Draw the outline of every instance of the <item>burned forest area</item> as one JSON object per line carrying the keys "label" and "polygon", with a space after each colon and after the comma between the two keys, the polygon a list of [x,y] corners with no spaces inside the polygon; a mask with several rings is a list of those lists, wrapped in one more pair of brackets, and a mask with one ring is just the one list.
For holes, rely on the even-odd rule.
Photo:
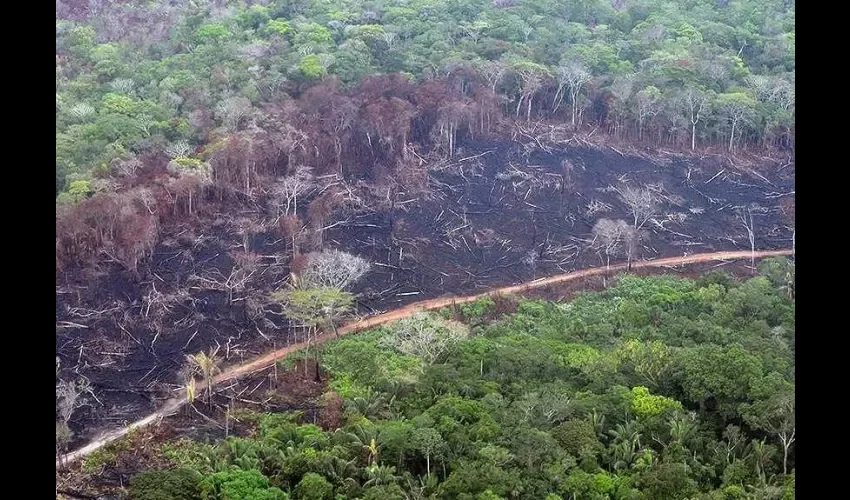
{"label": "burned forest area", "polygon": [[[216,348],[225,365],[236,365],[264,352],[306,339],[303,326],[286,316],[269,295],[287,285],[310,252],[335,248],[371,262],[370,270],[354,287],[357,316],[376,314],[427,298],[464,295],[588,267],[602,267],[614,263],[711,251],[790,248],[793,240],[794,165],[788,160],[706,154],[683,155],[665,151],[617,148],[538,132],[519,126],[513,140],[485,141],[466,137],[452,155],[425,154],[404,147],[404,165],[392,175],[343,176],[338,173],[315,175],[309,167],[296,168],[256,189],[255,195],[241,198],[210,189],[181,201],[182,215],[158,219],[156,245],[131,257],[107,244],[92,258],[56,267],[57,377],[86,380],[87,403],[73,408],[67,423],[74,433],[71,449],[152,411],[182,388],[181,373],[188,355]],[[135,174],[147,182],[169,175],[163,162],[152,162]],[[166,204],[149,195],[137,195],[136,209],[154,213]],[[112,222],[135,234],[144,230],[118,218]]]}

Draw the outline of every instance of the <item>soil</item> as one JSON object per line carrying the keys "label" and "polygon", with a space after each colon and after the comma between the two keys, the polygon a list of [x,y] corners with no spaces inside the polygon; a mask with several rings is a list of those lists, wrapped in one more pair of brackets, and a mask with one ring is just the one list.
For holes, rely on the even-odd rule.
{"label": "soil", "polygon": [[[756,248],[766,250],[791,247],[792,233],[779,202],[794,195],[794,168],[764,167],[757,172],[733,167],[725,157],[624,156],[610,148],[567,148],[548,152],[505,142],[467,144],[452,163],[433,165],[430,180],[433,190],[429,197],[415,197],[388,210],[336,215],[343,222],[325,232],[324,245],[355,253],[374,262],[373,270],[352,290],[359,295],[358,311],[362,316],[393,310],[391,315],[367,318],[344,331],[353,331],[406,314],[405,304],[440,297],[430,304],[451,304],[453,295],[462,296],[603,264],[599,253],[590,249],[592,225],[599,217],[633,219],[612,188],[625,183],[650,185],[666,200],[661,213],[643,227],[649,235],[635,260],[750,249],[746,231],[734,212],[737,207],[752,206]],[[70,270],[57,275],[57,354],[62,364],[61,379],[89,378],[100,403],[78,409],[70,423],[75,435],[71,450],[98,438],[107,439],[130,422],[155,411],[146,423],[177,410],[178,373],[187,355],[218,346],[226,365],[238,367],[217,377],[219,383],[269,365],[300,339],[284,317],[256,313],[256,304],[288,276],[287,242],[269,231],[248,238],[249,249],[264,256],[261,270],[248,288],[229,301],[226,291],[210,289],[189,278],[216,270],[226,275],[234,264],[227,252],[243,247],[243,238],[226,222],[236,216],[260,219],[262,212],[231,213],[224,206],[221,213],[166,229],[149,262],[134,274],[113,263],[103,263],[96,271]],[[610,210],[588,214],[588,204],[594,200]],[[562,175],[564,159],[574,166],[568,180]],[[271,347],[277,350],[250,363],[241,365]]]}

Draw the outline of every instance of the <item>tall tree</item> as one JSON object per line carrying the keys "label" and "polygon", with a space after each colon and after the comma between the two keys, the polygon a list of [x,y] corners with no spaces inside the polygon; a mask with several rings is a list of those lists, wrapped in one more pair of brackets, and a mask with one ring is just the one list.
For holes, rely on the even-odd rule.
{"label": "tall tree", "polygon": [[546,67],[530,61],[519,61],[513,65],[513,70],[518,76],[520,80],[520,98],[517,103],[516,114],[518,117],[523,101],[525,101],[527,106],[526,118],[530,122],[530,117],[534,95],[542,86],[545,78],[549,77],[549,71]]}
{"label": "tall tree", "polygon": [[691,126],[691,150],[695,150],[696,127],[703,116],[708,103],[708,98],[706,93],[692,86],[686,88],[681,98],[681,105],[688,120]]}
{"label": "tall tree", "polygon": [[314,178],[312,174],[312,168],[303,165],[296,167],[291,175],[281,178],[272,188],[272,202],[277,216],[297,215],[298,203],[299,196],[303,197],[308,195],[315,190],[317,186]]}
{"label": "tall tree", "polygon": [[623,240],[625,231],[629,226],[624,220],[613,220],[605,218],[601,218],[594,225],[592,231],[594,238],[591,246],[604,251],[606,258],[606,269],[610,269],[610,257],[616,254]]}
{"label": "tall tree", "polygon": [[788,460],[789,452],[796,439],[795,408],[795,391],[792,386],[790,389],[782,390],[765,399],[746,406],[744,412],[744,416],[748,423],[773,435],[779,440],[783,450],[783,474],[788,474]]}
{"label": "tall tree", "polygon": [[751,205],[743,208],[738,209],[736,213],[739,220],[746,230],[751,249],[751,268],[754,272],[756,271],[755,262],[755,228],[753,220],[752,209]]}
{"label": "tall tree", "polygon": [[637,106],[639,125],[639,140],[642,140],[642,135],[644,122],[648,117],[656,115],[659,111],[659,103],[661,99],[661,92],[656,86],[648,86],[636,94],[635,98]]}
{"label": "tall tree", "polygon": [[430,427],[426,427],[415,430],[411,437],[411,444],[425,456],[426,460],[427,476],[430,477],[431,468],[430,466],[431,458],[440,454],[445,446],[445,443],[440,433],[436,430]]}
{"label": "tall tree", "polygon": [[660,201],[658,196],[653,191],[646,187],[636,187],[629,185],[625,185],[617,189],[621,198],[628,207],[634,219],[634,229],[638,230],[642,228],[644,224],[659,213],[660,207]]}
{"label": "tall tree", "polygon": [[719,95],[717,101],[720,108],[723,112],[730,126],[730,132],[728,150],[731,152],[734,146],[735,134],[743,124],[747,122],[752,114],[756,104],[752,97],[746,92],[732,92]]}
{"label": "tall tree", "polygon": [[578,98],[582,88],[591,78],[591,74],[582,63],[575,61],[568,61],[559,65],[557,69],[557,76],[560,87],[567,87],[572,105],[571,124],[575,128],[578,111]]}

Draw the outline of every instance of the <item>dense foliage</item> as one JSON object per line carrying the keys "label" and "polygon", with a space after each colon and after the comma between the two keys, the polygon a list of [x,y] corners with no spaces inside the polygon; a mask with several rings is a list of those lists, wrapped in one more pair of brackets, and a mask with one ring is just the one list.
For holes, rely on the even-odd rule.
{"label": "dense foliage", "polygon": [[[460,137],[487,135],[498,116],[552,119],[576,127],[599,128],[619,137],[691,147],[696,144],[791,146],[794,135],[795,7],[787,0],[443,0],[330,1],[308,0],[161,2],[56,1],[56,192],[63,202],[73,202],[114,187],[113,181],[136,171],[140,156],[168,154],[176,168],[210,177],[208,161],[227,163],[221,149],[249,149],[256,163],[272,162],[274,168],[306,164],[341,173],[374,154],[390,168],[408,141],[451,155]],[[216,182],[237,181],[233,172],[218,171],[211,176]],[[397,75],[370,81],[370,75]]]}
{"label": "dense foliage", "polygon": [[[248,413],[240,416],[254,431],[209,445],[185,440],[166,445],[164,452],[180,470],[142,473],[131,484],[131,499],[156,498],[156,482],[179,498],[193,498],[396,499],[419,498],[474,499],[522,498],[533,499],[794,499],[794,303],[787,285],[794,266],[781,258],[764,262],[761,275],[741,282],[715,272],[696,280],[668,276],[646,277],[624,276],[603,292],[583,293],[570,302],[483,300],[454,311],[397,324],[326,344],[320,359],[333,377],[325,400],[345,398],[346,412],[334,422],[322,417],[323,427],[302,422],[300,414]],[[454,338],[437,357],[400,346],[420,331],[433,338]],[[469,335],[447,335],[459,317],[470,327]]]}

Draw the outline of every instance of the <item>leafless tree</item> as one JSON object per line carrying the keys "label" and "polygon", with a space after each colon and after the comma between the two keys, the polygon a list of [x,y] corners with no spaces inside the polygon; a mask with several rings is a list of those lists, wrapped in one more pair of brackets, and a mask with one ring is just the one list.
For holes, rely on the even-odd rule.
{"label": "leafless tree", "polygon": [[530,121],[530,116],[534,94],[541,88],[548,71],[545,67],[532,63],[515,66],[514,70],[519,77],[521,83],[520,98],[517,104],[516,115],[518,116],[523,102],[527,102],[527,121]]}
{"label": "leafless tree", "polygon": [[132,79],[124,78],[119,78],[112,81],[109,85],[112,90],[118,93],[126,95],[132,95],[135,88],[135,83]]}
{"label": "leafless tree", "polygon": [[449,157],[453,156],[455,148],[456,138],[458,128],[469,121],[473,113],[472,108],[468,102],[454,101],[439,107],[437,125],[433,133],[439,137],[435,142],[446,149]]}
{"label": "leafless tree", "polygon": [[170,326],[174,323],[166,321],[167,316],[171,313],[174,307],[190,299],[189,290],[178,288],[174,293],[163,293],[157,290],[155,281],[151,281],[151,290],[141,298],[141,307],[139,312],[155,333],[150,345],[152,347],[160,335],[164,330],[164,325]]}
{"label": "leafless tree", "polygon": [[572,104],[572,116],[571,123],[574,128],[576,125],[576,120],[578,112],[578,97],[582,88],[591,78],[591,74],[581,63],[573,61],[561,64],[557,69],[557,78],[561,89],[566,87],[570,95],[570,99]]}
{"label": "leafless tree", "polygon": [[771,77],[764,75],[754,75],[746,76],[745,81],[747,85],[753,92],[758,99],[763,102],[769,101],[774,87],[774,81]]}
{"label": "leafless tree", "polygon": [[56,451],[57,457],[59,456],[73,437],[73,433],[66,423],[58,421],[56,423]]}
{"label": "leafless tree", "polygon": [[89,404],[88,396],[96,398],[88,379],[82,377],[75,381],[71,381],[59,380],[56,386],[56,404],[62,423],[66,425],[75,411],[80,408]]}
{"label": "leafless tree", "polygon": [[305,239],[305,235],[307,227],[296,215],[285,215],[278,220],[278,225],[281,236],[290,240],[291,244],[292,257],[299,255],[301,246]]}
{"label": "leafless tree", "polygon": [[[627,261],[627,270],[631,271],[632,262],[636,255],[639,244],[646,238],[646,233],[644,230],[636,229],[626,224],[626,227],[623,233],[623,239]],[[620,221],[624,223],[626,221]]]}
{"label": "leafless tree", "polygon": [[770,96],[770,101],[776,104],[784,110],[788,110],[795,106],[795,87],[794,83],[781,78],[776,80],[775,86]]}
{"label": "leafless tree", "polygon": [[418,357],[427,364],[432,364],[438,361],[455,345],[468,336],[468,329],[462,324],[441,319],[424,312],[420,312],[396,322],[391,327],[392,333],[382,339],[382,343],[404,353]]}
{"label": "leafless tree", "polygon": [[522,263],[530,267],[532,271],[532,279],[536,279],[536,270],[537,264],[539,260],[540,254],[536,248],[531,248],[533,249],[528,250],[522,260]]}
{"label": "leafless tree", "polygon": [[615,77],[610,87],[611,92],[615,98],[610,112],[614,117],[614,130],[616,135],[617,131],[622,127],[622,123],[627,116],[630,110],[629,102],[634,92],[636,74],[631,73],[621,76]]}
{"label": "leafless tree", "polygon": [[128,158],[117,158],[112,161],[110,165],[115,173],[120,177],[127,179],[135,178],[136,172],[144,165],[135,154],[131,154]]}
{"label": "leafless tree", "polygon": [[184,140],[182,140],[165,146],[164,151],[168,157],[172,159],[188,157],[192,150],[192,149],[188,142]]}
{"label": "leafless tree", "polygon": [[781,78],[762,75],[749,75],[745,80],[747,84],[753,91],[759,101],[764,102],[771,102],[786,110],[794,106],[795,100],[795,88],[793,83]]}
{"label": "leafless tree", "polygon": [[747,207],[738,209],[736,214],[738,219],[746,229],[751,248],[751,267],[754,273],[756,268],[754,263],[755,257],[755,231],[752,214],[752,207],[748,206]]}
{"label": "leafless tree", "polygon": [[227,127],[233,130],[238,130],[240,125],[245,118],[249,116],[253,109],[251,102],[246,97],[237,96],[227,98],[220,102],[216,109],[216,113],[218,117],[223,123]]}
{"label": "leafless tree", "polygon": [[789,221],[792,232],[792,258],[795,258],[795,238],[796,234],[795,221],[795,197],[790,197],[784,198],[780,205],[780,210],[784,218],[785,218]]}
{"label": "leafless tree", "polygon": [[239,299],[234,297],[245,289],[258,270],[260,257],[253,253],[239,252],[233,251],[230,257],[235,261],[228,275],[224,275],[219,269],[215,268],[200,275],[189,277],[190,281],[193,281],[201,286],[209,289],[227,291],[228,305]]}
{"label": "leafless tree", "polygon": [[605,218],[601,218],[595,224],[592,230],[594,237],[592,247],[604,251],[606,258],[606,269],[610,269],[610,257],[616,254],[624,239],[626,231],[631,228],[626,221],[620,220],[613,220]]}
{"label": "leafless tree", "polygon": [[658,105],[660,101],[661,95],[660,91],[654,86],[649,86],[635,94],[636,99],[639,123],[639,139],[642,139],[642,131],[644,122],[648,117],[656,115],[660,110]]}
{"label": "leafless tree", "polygon": [[730,138],[728,146],[728,151],[732,151],[733,149],[736,130],[741,126],[748,123],[751,117],[753,111],[752,106],[755,102],[745,94],[733,94],[728,98],[721,102],[721,108],[731,126],[730,134]]}
{"label": "leafless tree", "polygon": [[506,69],[503,63],[499,61],[486,61],[477,66],[479,72],[487,81],[491,90],[495,93],[498,85],[504,76]]}
{"label": "leafless tree", "polygon": [[252,236],[263,231],[263,226],[255,220],[248,217],[241,217],[233,221],[233,225],[235,232],[241,236],[243,251],[246,254],[250,252],[250,241]]}
{"label": "leafless tree", "polygon": [[365,275],[369,271],[371,266],[369,262],[362,258],[336,249],[308,253],[306,264],[299,277],[301,287],[312,288],[332,288],[344,290],[348,288]]}
{"label": "leafless tree", "polygon": [[647,188],[634,187],[626,185],[616,189],[624,202],[629,207],[630,211],[634,218],[634,229],[640,229],[650,219],[658,214],[660,207],[660,202],[657,196],[654,192]]}
{"label": "leafless tree", "polygon": [[561,163],[562,188],[568,192],[572,192],[575,190],[576,184],[574,177],[575,168],[572,162],[567,159],[563,159]]}
{"label": "leafless tree", "polygon": [[[212,169],[209,163],[197,161],[182,162],[177,160],[185,159],[190,150],[186,142],[178,142],[168,147],[166,153],[175,158],[167,164],[167,172],[177,178],[170,181],[169,185],[178,195],[186,193],[188,205],[188,212],[191,216],[193,210],[193,196],[197,192],[212,184]],[[178,201],[178,197],[174,196],[175,206]]]}
{"label": "leafless tree", "polygon": [[776,436],[782,445],[783,451],[783,474],[787,474],[789,452],[796,439],[796,420],[795,390],[782,390],[772,395],[769,399],[755,402],[748,410],[743,417],[753,426]]}
{"label": "leafless tree", "polygon": [[681,98],[682,107],[691,125],[691,149],[695,150],[695,134],[696,126],[699,122],[701,118],[701,114],[704,110],[707,103],[707,97],[704,93],[693,87],[688,87]]}

